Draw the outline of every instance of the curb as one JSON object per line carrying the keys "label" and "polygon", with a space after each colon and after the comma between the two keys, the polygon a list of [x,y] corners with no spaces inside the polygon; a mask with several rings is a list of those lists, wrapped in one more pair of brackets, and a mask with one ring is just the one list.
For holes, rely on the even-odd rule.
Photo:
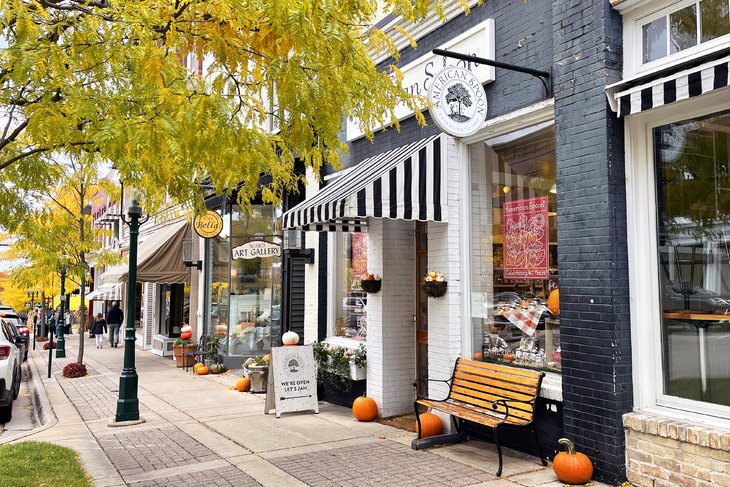
{"label": "curb", "polygon": [[[54,413],[46,392],[45,385],[42,380],[34,359],[29,353],[29,360],[27,360],[27,372],[31,379],[32,391],[30,398],[33,409],[33,419],[40,426],[19,436],[13,438],[10,443],[23,439],[46,430],[57,424],[58,420]],[[34,354],[33,350],[30,354]]]}

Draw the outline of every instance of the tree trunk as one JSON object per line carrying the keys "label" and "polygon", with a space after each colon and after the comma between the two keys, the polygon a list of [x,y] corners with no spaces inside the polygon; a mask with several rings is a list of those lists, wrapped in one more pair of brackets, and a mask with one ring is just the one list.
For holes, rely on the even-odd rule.
{"label": "tree trunk", "polygon": [[[85,258],[85,252],[81,251],[80,254],[80,260],[83,266],[82,275],[80,279],[80,297],[79,320],[79,346],[77,364],[83,364],[85,337],[86,312],[85,299],[85,292],[87,265]],[[84,222],[84,207],[85,203],[84,194],[84,186],[82,182],[80,197],[80,216],[79,220],[80,226],[80,241],[83,246],[85,233]]]}

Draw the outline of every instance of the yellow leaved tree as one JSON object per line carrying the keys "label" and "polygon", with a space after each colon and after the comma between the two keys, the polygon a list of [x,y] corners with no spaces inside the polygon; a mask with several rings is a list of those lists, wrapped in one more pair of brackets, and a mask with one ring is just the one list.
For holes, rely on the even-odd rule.
{"label": "yellow leaved tree", "polygon": [[397,49],[389,34],[374,26],[378,6],[413,22],[434,11],[443,16],[442,0],[68,0],[0,1],[0,34],[8,44],[0,53],[0,107],[4,107],[0,141],[0,174],[13,185],[0,185],[0,223],[10,227],[20,220],[4,208],[29,206],[19,190],[47,182],[44,155],[60,151],[77,157],[90,152],[115,165],[125,182],[143,192],[149,205],[159,205],[166,192],[179,201],[200,200],[199,182],[208,177],[217,192],[240,184],[239,196],[244,204],[257,192],[260,174],[270,174],[273,181],[262,191],[266,201],[276,201],[283,191],[296,188],[295,158],[316,169],[325,162],[337,165],[346,146],[338,136],[346,117],[358,121],[368,137],[372,127],[397,123],[393,110],[399,102],[410,107],[422,123],[423,99],[408,94],[400,84],[398,69],[375,65],[370,54],[385,51],[397,58]]}

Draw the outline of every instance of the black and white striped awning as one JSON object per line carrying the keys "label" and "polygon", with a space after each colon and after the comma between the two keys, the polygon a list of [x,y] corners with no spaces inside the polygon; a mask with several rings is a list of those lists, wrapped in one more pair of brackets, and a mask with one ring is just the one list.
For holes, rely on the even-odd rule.
{"label": "black and white striped awning", "polygon": [[666,71],[649,76],[620,82],[607,87],[607,92],[612,109],[617,112],[618,117],[630,115],[678,101],[687,99],[729,86],[730,55],[698,65],[668,75]]}
{"label": "black and white striped awning", "polygon": [[285,213],[283,217],[283,225],[285,229],[325,231],[366,231],[367,217],[446,222],[446,188],[447,177],[445,140],[443,135],[436,135],[367,159],[349,169],[316,194]]}

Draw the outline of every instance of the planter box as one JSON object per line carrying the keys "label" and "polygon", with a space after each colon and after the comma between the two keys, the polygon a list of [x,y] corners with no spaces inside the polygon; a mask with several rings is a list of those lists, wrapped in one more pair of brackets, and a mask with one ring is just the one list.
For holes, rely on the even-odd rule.
{"label": "planter box", "polygon": [[252,365],[247,368],[251,373],[251,380],[250,391],[256,393],[266,392],[267,388],[268,373],[269,369],[267,366],[258,366]]}
{"label": "planter box", "polygon": [[366,379],[367,375],[365,366],[357,366],[350,362],[350,375],[353,381],[357,381]]}
{"label": "planter box", "polygon": [[190,367],[194,365],[194,358],[192,355],[186,356],[183,355],[184,352],[194,352],[197,348],[196,344],[192,344],[184,347],[180,346],[174,347],[173,352],[177,368]]}

